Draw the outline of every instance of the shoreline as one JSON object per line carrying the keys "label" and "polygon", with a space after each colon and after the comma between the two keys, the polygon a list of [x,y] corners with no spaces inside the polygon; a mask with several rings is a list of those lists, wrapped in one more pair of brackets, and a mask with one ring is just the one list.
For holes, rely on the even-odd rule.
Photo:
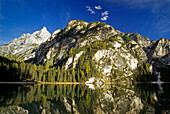
{"label": "shoreline", "polygon": [[[67,84],[67,85],[76,84],[86,84],[82,82],[0,82],[0,84],[35,84],[42,85],[49,84],[53,84],[60,85],[58,84],[62,85]],[[132,85],[135,84],[159,84],[159,83],[155,83],[143,82],[135,82],[137,83],[132,83]],[[107,85],[113,85],[111,84],[115,85],[119,83],[109,82],[104,83]],[[163,82],[165,83],[161,83],[162,84],[170,83],[170,82]]]}
{"label": "shoreline", "polygon": [[63,84],[61,85],[66,84],[83,84],[85,83],[75,82],[37,82],[37,84],[43,84],[41,85],[46,84]]}
{"label": "shoreline", "polygon": [[0,82],[0,84],[37,84],[37,82]]}
{"label": "shoreline", "polygon": [[58,84],[56,85],[60,84],[64,85],[65,84],[83,84],[85,83],[75,82],[0,82],[0,84],[43,84],[41,85],[48,84]]}

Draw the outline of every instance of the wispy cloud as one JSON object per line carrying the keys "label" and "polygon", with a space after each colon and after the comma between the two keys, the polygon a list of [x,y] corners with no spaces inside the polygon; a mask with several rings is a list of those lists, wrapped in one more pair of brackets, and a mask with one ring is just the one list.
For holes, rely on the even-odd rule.
{"label": "wispy cloud", "polygon": [[[91,15],[92,14],[98,13],[102,15],[101,16],[100,20],[105,21],[107,20],[109,16],[107,15],[109,15],[108,11],[101,12],[103,11],[101,9],[102,9],[102,6],[98,5],[99,6],[94,6],[95,9],[93,10],[90,6],[86,6],[87,9],[90,13],[91,11]],[[97,10],[101,10],[96,12],[95,11]]]}
{"label": "wispy cloud", "polygon": [[101,13],[102,17],[101,19],[102,21],[106,21],[107,20],[109,16],[107,15],[109,14],[108,11],[105,11]]}
{"label": "wispy cloud", "polygon": [[158,11],[163,7],[168,4],[170,4],[170,0],[103,0],[110,3],[115,3],[119,4],[124,5],[129,8],[144,9],[150,9],[150,11],[154,13],[154,12]]}
{"label": "wispy cloud", "polygon": [[100,14],[103,16],[107,16],[109,14],[108,11],[105,11]]}
{"label": "wispy cloud", "polygon": [[86,6],[87,10],[90,12],[92,13],[90,14],[95,14],[95,11],[91,9],[91,7],[90,6]]}
{"label": "wispy cloud", "polygon": [[169,18],[165,17],[167,16],[163,16],[161,17],[155,21],[154,25],[154,27],[155,25],[158,30],[159,34],[164,34],[170,32],[170,25]]}
{"label": "wispy cloud", "polygon": [[95,6],[95,9],[100,10],[103,8],[99,5],[100,6]]}
{"label": "wispy cloud", "polygon": [[117,4],[122,5],[127,8],[134,9],[146,10],[153,14],[153,15],[155,19],[153,22],[153,26],[160,32],[157,32],[161,35],[162,35],[169,32],[170,30],[170,22],[169,24],[170,16],[170,0],[103,0],[106,2],[111,3],[109,4],[113,3]]}
{"label": "wispy cloud", "polygon": [[108,16],[105,16],[101,18],[102,21],[106,21],[108,18]]}

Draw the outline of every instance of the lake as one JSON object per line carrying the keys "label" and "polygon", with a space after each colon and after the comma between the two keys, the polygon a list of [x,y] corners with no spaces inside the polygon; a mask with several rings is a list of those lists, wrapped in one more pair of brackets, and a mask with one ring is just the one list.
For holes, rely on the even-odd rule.
{"label": "lake", "polygon": [[18,113],[25,114],[23,113],[36,114],[65,114],[69,113],[80,114],[105,114],[103,113],[112,114],[122,114],[129,113],[127,114],[142,113],[156,113],[161,114],[159,113],[170,114],[170,84],[166,83],[162,84],[148,84],[126,85],[105,85],[100,88],[92,85],[86,87],[84,84],[74,85],[52,85],[54,84],[48,85],[22,85],[0,84],[0,113],[3,114],[9,113],[11,114]]}

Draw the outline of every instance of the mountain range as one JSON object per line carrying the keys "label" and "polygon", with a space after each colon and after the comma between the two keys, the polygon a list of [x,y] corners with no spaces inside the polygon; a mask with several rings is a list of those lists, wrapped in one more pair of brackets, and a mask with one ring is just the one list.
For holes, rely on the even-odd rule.
{"label": "mountain range", "polygon": [[[20,61],[24,60],[25,61],[39,65],[39,64],[44,65],[48,63],[50,67],[56,67],[56,69],[59,65],[62,70],[73,69],[83,75],[82,70],[84,73],[84,75],[89,75],[90,72],[96,70],[97,74],[98,75],[108,81],[114,81],[119,79],[126,78],[126,80],[133,80],[132,76],[135,70],[142,66],[145,62],[149,64],[144,66],[151,74],[158,75],[158,72],[161,72],[163,76],[161,78],[162,81],[170,81],[170,79],[165,72],[169,70],[170,66],[170,39],[162,38],[156,41],[152,41],[148,38],[141,35],[137,33],[125,33],[115,29],[111,26],[107,24],[100,22],[93,22],[89,23],[84,21],[78,20],[71,20],[64,29],[60,29],[51,34],[47,31],[46,27],[44,27],[39,31],[37,31],[32,34],[29,33],[21,35],[19,38],[14,39],[11,43],[4,45],[0,45],[0,55],[5,56],[10,58],[14,58]],[[96,77],[93,73],[92,77]],[[154,79],[155,82],[158,79]]]}

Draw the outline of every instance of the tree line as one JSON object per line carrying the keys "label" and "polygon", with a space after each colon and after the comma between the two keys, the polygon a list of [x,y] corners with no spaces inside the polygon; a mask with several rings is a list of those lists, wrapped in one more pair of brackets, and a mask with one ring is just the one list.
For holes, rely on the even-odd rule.
{"label": "tree line", "polygon": [[52,82],[83,82],[93,75],[94,77],[95,72],[92,72],[92,70],[88,61],[84,61],[85,58],[81,58],[83,59],[83,63],[82,64],[79,60],[79,66],[82,65],[81,67],[66,69],[68,70],[63,70],[63,68],[59,66],[55,67],[50,67],[48,61],[44,66],[42,65],[38,65],[30,63],[27,63],[23,61],[17,62],[19,61],[10,60],[5,57],[0,56],[0,73],[2,74],[0,80],[1,81],[33,81]]}
{"label": "tree line", "polygon": [[[48,108],[52,109],[52,107],[50,104],[58,105],[54,107],[53,108],[57,107],[58,109],[61,108],[60,112],[61,111],[64,110],[62,106],[64,106],[64,102],[62,99],[66,98],[70,104],[70,105],[74,104],[72,103],[72,99],[75,100],[76,105],[77,103],[78,108],[77,108],[81,113],[89,111],[94,111],[92,110],[97,104],[97,102],[96,102],[100,93],[100,90],[98,89],[94,91],[90,89],[89,89],[83,85],[54,85],[50,84],[52,85],[41,85],[35,86],[23,87],[19,86],[17,89],[17,87],[9,92],[9,90],[2,93],[2,94],[0,97],[0,107],[4,107],[13,105],[17,106],[20,105],[22,106],[27,105],[25,106],[32,105],[32,103],[34,103],[38,104],[45,108],[50,107]],[[66,109],[65,112],[67,113]]]}

